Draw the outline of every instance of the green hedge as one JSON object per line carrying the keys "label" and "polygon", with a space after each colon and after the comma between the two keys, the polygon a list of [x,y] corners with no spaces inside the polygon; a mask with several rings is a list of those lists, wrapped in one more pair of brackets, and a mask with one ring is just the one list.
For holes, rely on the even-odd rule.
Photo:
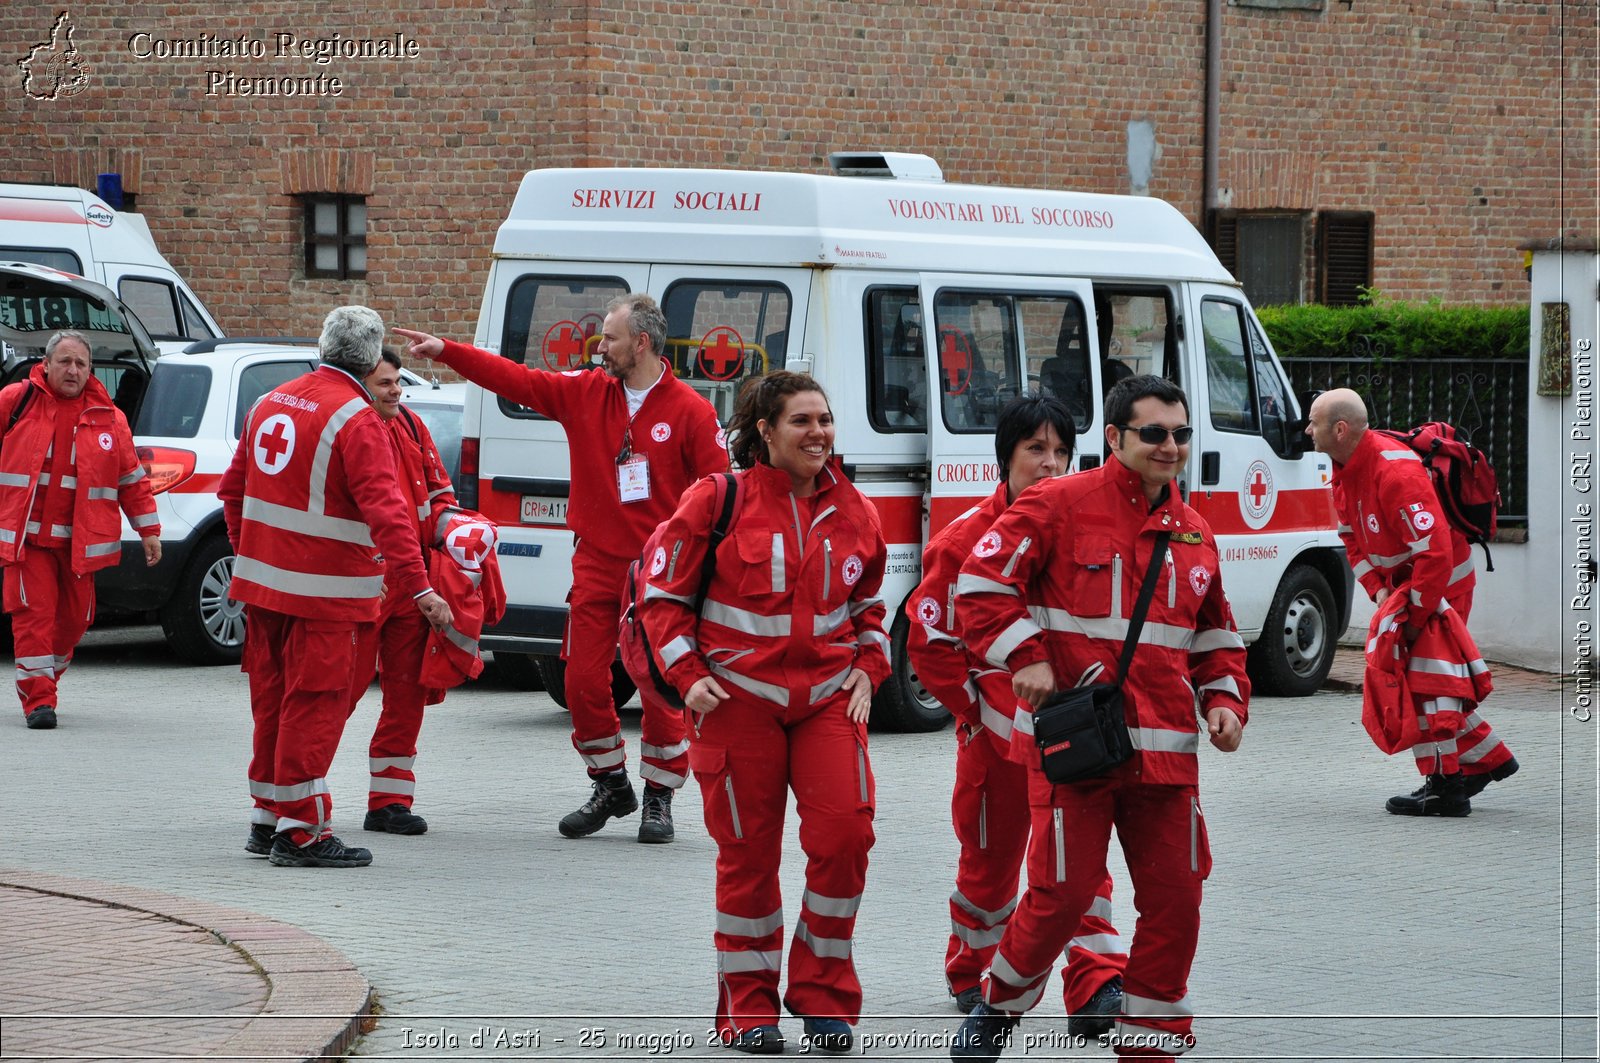
{"label": "green hedge", "polygon": [[1529,336],[1529,310],[1524,306],[1442,305],[1437,299],[1420,304],[1388,299],[1372,291],[1361,305],[1346,307],[1306,304],[1257,307],[1257,314],[1280,358],[1347,357],[1357,354],[1372,354],[1379,358],[1466,358],[1527,360]]}

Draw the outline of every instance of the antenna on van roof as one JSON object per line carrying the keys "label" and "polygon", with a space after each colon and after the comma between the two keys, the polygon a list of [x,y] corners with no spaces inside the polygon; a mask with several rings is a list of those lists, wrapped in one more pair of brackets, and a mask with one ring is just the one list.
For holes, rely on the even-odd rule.
{"label": "antenna on van roof", "polygon": [[923,154],[892,152],[836,152],[829,155],[829,162],[834,174],[841,176],[944,182],[942,171],[935,159]]}

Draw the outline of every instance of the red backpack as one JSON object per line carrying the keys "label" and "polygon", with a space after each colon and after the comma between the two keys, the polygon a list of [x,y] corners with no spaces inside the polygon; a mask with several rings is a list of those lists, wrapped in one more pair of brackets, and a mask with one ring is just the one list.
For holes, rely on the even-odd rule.
{"label": "red backpack", "polygon": [[[646,541],[640,557],[630,563],[625,581],[623,598],[625,605],[619,624],[619,650],[624,668],[641,692],[650,692],[673,708],[684,708],[683,698],[661,672],[656,651],[652,647],[638,613],[647,583],[645,574],[664,537],[667,521],[662,521]],[[740,492],[736,473],[716,474],[715,509],[718,515],[712,527],[698,591],[691,604],[697,616],[714,572],[717,546],[725,539],[737,514]]]}
{"label": "red backpack", "polygon": [[1488,571],[1494,571],[1488,543],[1497,530],[1498,510],[1502,505],[1495,472],[1486,455],[1472,444],[1466,434],[1447,423],[1434,421],[1420,425],[1408,431],[1379,429],[1382,434],[1405,444],[1418,454],[1429,473],[1447,520],[1471,542],[1484,547]]}

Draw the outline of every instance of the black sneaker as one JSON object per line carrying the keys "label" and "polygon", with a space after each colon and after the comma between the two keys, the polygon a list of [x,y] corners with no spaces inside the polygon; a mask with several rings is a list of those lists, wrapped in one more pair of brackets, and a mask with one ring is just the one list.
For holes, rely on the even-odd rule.
{"label": "black sneaker", "polygon": [[1463,786],[1466,797],[1470,798],[1478,796],[1491,782],[1503,781],[1518,772],[1520,766],[1513,756],[1505,763],[1489,772],[1465,776]]}
{"label": "black sneaker", "polygon": [[592,797],[578,809],[564,817],[558,824],[558,831],[566,838],[583,838],[598,831],[610,818],[619,818],[638,810],[639,804],[626,772],[619,771],[594,779]]}
{"label": "black sneaker", "polygon": [[808,1048],[831,1054],[841,1054],[849,1052],[853,1045],[853,1030],[844,1020],[833,1018],[802,1017],[805,1043]]}
{"label": "black sneaker", "polygon": [[375,810],[370,810],[366,813],[363,825],[363,830],[401,835],[421,835],[429,829],[426,820],[413,812],[406,806],[399,803],[394,803]]}
{"label": "black sneaker", "polygon": [[673,792],[670,788],[660,787],[647,783],[643,792],[641,818],[637,839],[641,843],[667,843],[673,841],[675,834],[671,809]]}
{"label": "black sneaker", "polygon": [[752,1054],[783,1054],[785,1042],[779,1027],[775,1025],[763,1025],[741,1031],[727,1044],[731,1049]]}
{"label": "black sneaker", "polygon": [[250,854],[260,856],[268,856],[272,848],[276,831],[274,827],[259,823],[253,823],[250,827],[249,835],[244,847],[245,851]]}
{"label": "black sneaker", "polygon": [[980,1002],[957,1031],[951,1045],[950,1054],[951,1060],[974,1060],[983,1063],[995,1063],[1010,1040],[1013,1028],[1018,1024],[1020,1016],[996,1010],[985,1003]]}
{"label": "black sneaker", "polygon": [[344,868],[369,866],[373,860],[370,850],[364,848],[348,847],[338,838],[332,835],[306,846],[295,846],[286,834],[279,833],[276,837],[269,855],[269,861],[276,866]]}
{"label": "black sneaker", "polygon": [[1390,814],[1413,816],[1438,816],[1452,818],[1460,818],[1471,814],[1470,802],[1464,788],[1463,776],[1459,772],[1452,775],[1431,774],[1419,789],[1410,794],[1389,798],[1385,807]]}
{"label": "black sneaker", "polygon": [[57,718],[55,709],[51,706],[42,706],[25,715],[27,729],[55,729],[57,725]]}
{"label": "black sneaker", "polygon": [[965,1014],[972,1012],[977,1005],[983,1001],[981,986],[974,986],[954,994],[955,1003],[959,1011]]}
{"label": "black sneaker", "polygon": [[1121,976],[1115,975],[1097,990],[1081,1010],[1072,1014],[1068,1021],[1068,1034],[1084,1040],[1096,1039],[1109,1033],[1121,1010],[1123,995],[1123,986]]}

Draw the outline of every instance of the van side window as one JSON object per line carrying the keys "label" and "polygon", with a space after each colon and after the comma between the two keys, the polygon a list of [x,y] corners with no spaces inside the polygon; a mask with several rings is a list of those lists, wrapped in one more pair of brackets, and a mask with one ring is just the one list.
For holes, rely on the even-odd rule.
{"label": "van side window", "polygon": [[660,299],[667,326],[666,355],[676,374],[709,400],[724,423],[731,416],[737,391],[745,380],[785,366],[789,344],[792,301],[789,291],[781,284],[751,281],[685,280],[671,284]]}
{"label": "van side window", "polygon": [[1068,295],[940,290],[934,301],[935,342],[942,413],[946,424],[953,432],[991,432],[996,425],[1000,408],[1024,389],[1024,378],[1045,388],[1047,372],[1052,388],[1065,389],[1069,402],[1072,389],[1088,395],[1076,380],[1088,381],[1087,344],[1083,338],[1087,316],[1079,300]]}
{"label": "van side window", "polygon": [[[591,366],[608,302],[625,294],[630,290],[621,278],[526,275],[515,280],[508,295],[500,348],[501,356],[534,369],[559,372]],[[540,419],[539,413],[497,396],[499,407],[507,416]]]}
{"label": "van side window", "polygon": [[180,289],[177,293],[182,312],[185,337],[198,340],[216,338],[216,334],[206,322],[204,317],[190,298]]}
{"label": "van side window", "polygon": [[119,296],[138,317],[151,337],[156,340],[174,340],[188,338],[180,322],[175,286],[168,282],[149,278],[125,276],[118,281]]}
{"label": "van side window", "polygon": [[1225,431],[1258,432],[1260,427],[1256,409],[1252,374],[1248,356],[1243,309],[1241,305],[1209,297],[1201,302],[1201,322],[1207,373],[1211,425]]}
{"label": "van side window", "polygon": [[34,263],[81,276],[83,275],[83,267],[77,255],[70,250],[12,246],[0,246],[0,262],[19,262]]}
{"label": "van side window", "polygon": [[1095,288],[1095,312],[1103,389],[1108,390],[1127,376],[1147,374],[1161,376],[1180,384],[1178,345],[1172,309],[1172,292],[1166,288],[1111,287],[1096,283]]}
{"label": "van side window", "polygon": [[918,288],[872,288],[865,295],[867,332],[866,342],[869,383],[869,418],[874,428],[887,432],[925,432],[927,428],[927,387],[926,350]]}
{"label": "van side window", "polygon": [[1275,453],[1284,458],[1298,457],[1303,451],[1297,446],[1298,440],[1294,438],[1292,409],[1287,384],[1255,322],[1247,319],[1247,329],[1258,399],[1262,434]]}

